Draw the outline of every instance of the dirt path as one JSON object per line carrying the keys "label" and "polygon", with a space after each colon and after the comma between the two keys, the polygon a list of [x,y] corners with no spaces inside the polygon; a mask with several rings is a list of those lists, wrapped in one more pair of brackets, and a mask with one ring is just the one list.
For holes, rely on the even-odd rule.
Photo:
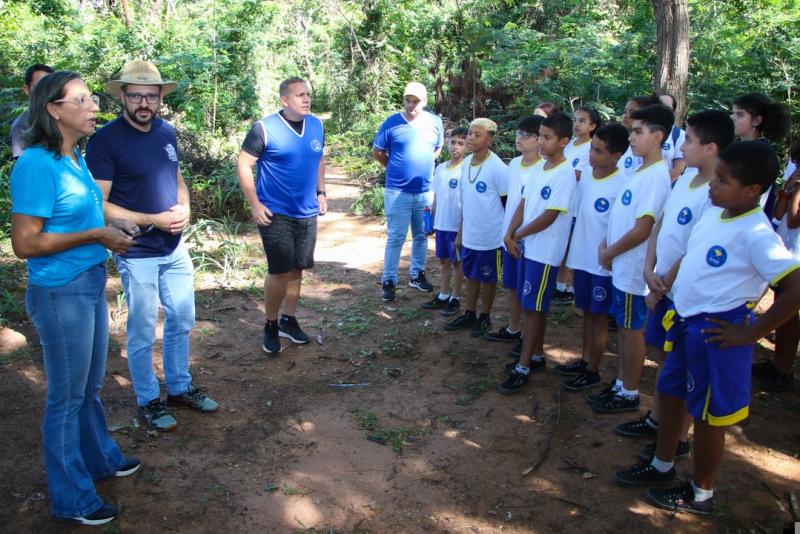
{"label": "dirt path", "polygon": [[[559,393],[559,378],[551,369],[535,375],[529,388],[517,397],[501,397],[494,389],[502,374],[507,346],[442,331],[443,318],[418,309],[428,295],[401,287],[397,302],[387,306],[379,301],[379,278],[385,237],[380,221],[350,216],[347,211],[358,190],[332,172],[328,189],[332,212],[321,218],[316,267],[305,279],[299,321],[316,339],[308,347],[286,347],[279,357],[269,358],[260,349],[263,314],[260,291],[263,274],[260,246],[252,231],[242,243],[217,235],[203,246],[212,253],[225,246],[240,253],[226,279],[216,272],[197,275],[198,324],[193,333],[192,373],[222,405],[221,411],[209,417],[178,410],[179,429],[165,435],[149,432],[133,423],[135,413],[124,348],[125,310],[117,306],[118,280],[111,279],[108,292],[114,329],[104,398],[110,424],[124,451],[142,458],[145,467],[132,478],[98,483],[100,494],[121,505],[122,515],[102,532],[204,532],[523,533],[560,531],[609,532],[777,531],[792,518],[787,492],[800,490],[800,403],[795,393],[771,395],[755,390],[751,418],[733,429],[717,490],[717,516],[712,522],[658,511],[642,503],[642,491],[618,488],[610,481],[613,470],[629,466],[644,443],[615,436],[612,425],[630,418],[630,414],[599,416],[590,411],[581,394]],[[0,532],[79,532],[49,521],[39,433],[45,386],[39,349],[36,345],[0,365],[0,423],[3,437],[0,447]],[[580,314],[572,307],[551,314],[546,348],[551,365],[575,357],[580,338]],[[616,372],[615,347],[612,343],[600,373],[609,380]],[[652,393],[656,367],[648,361],[642,390]],[[493,315],[496,328],[507,316],[501,291]],[[688,476],[691,463],[680,461],[679,476]],[[438,268],[431,262],[428,276],[438,281]],[[17,328],[35,340],[29,324]],[[541,461],[526,477],[522,473]]]}

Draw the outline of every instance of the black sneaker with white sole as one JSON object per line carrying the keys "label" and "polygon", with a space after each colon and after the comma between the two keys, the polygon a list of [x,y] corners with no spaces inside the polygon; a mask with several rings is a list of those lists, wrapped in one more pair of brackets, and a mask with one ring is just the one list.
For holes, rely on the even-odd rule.
{"label": "black sneaker with white sole", "polygon": [[117,508],[111,504],[104,501],[99,509],[93,513],[78,517],[64,517],[54,516],[55,521],[66,522],[90,526],[97,526],[105,524],[115,519],[119,512]]}
{"label": "black sneaker with white sole", "polygon": [[264,327],[264,338],[262,348],[267,354],[276,354],[281,352],[282,348],[280,341],[279,330],[279,325],[277,320],[273,321],[267,320]]}
{"label": "black sneaker with white sole", "polygon": [[444,317],[451,317],[457,314],[460,308],[460,303],[459,299],[455,297],[451,297],[446,306],[440,313]]}
{"label": "black sneaker with white sole", "polygon": [[420,307],[427,310],[442,310],[446,308],[449,303],[449,299],[441,299],[437,296],[432,299],[421,304]]}
{"label": "black sneaker with white sole", "polygon": [[295,316],[282,315],[278,321],[279,337],[287,338],[296,344],[308,344],[311,338],[301,329]]}
{"label": "black sneaker with white sole", "polygon": [[600,381],[600,374],[586,370],[585,371],[572,379],[563,382],[562,386],[565,390],[577,392],[597,385]]}
{"label": "black sneaker with white sole", "polygon": [[485,334],[485,338],[490,341],[515,341],[521,338],[521,332],[519,331],[513,333],[508,330],[508,324],[495,332],[488,332]]}
{"label": "black sneaker with white sole", "polygon": [[[645,446],[645,448],[636,455],[642,462],[650,463],[655,455],[657,446],[656,441]],[[688,457],[691,451],[691,447],[688,441],[680,441],[677,447],[675,454],[674,459],[680,459]]]}
{"label": "black sneaker with white sole", "polygon": [[116,470],[113,476],[119,478],[128,476],[133,474],[139,469],[141,465],[141,461],[137,458],[133,457],[128,457],[126,461],[121,467]]}
{"label": "black sneaker with white sole", "polygon": [[580,375],[585,371],[588,364],[586,360],[581,359],[577,359],[570,362],[571,363],[557,365],[555,369],[558,373],[565,376],[574,375]]}
{"label": "black sneaker with white sole", "polygon": [[646,500],[651,504],[655,506],[666,510],[682,512],[702,516],[711,516],[714,511],[714,497],[704,501],[697,501],[691,483],[686,483],[676,487],[662,489],[658,488],[648,488],[645,493]]}
{"label": "black sneaker with white sole", "polygon": [[639,396],[632,397],[616,394],[604,402],[593,404],[591,404],[592,409],[597,413],[606,414],[627,412],[630,411],[638,411],[640,404]]}
{"label": "black sneaker with white sole", "polygon": [[598,393],[589,395],[586,398],[587,402],[591,405],[605,402],[616,394],[618,390],[615,387],[615,381],[606,386],[603,390]]}
{"label": "black sneaker with white sole", "polygon": [[409,281],[409,287],[418,289],[423,292],[430,292],[433,290],[433,286],[427,279],[424,271],[420,271],[416,277],[411,277]]}
{"label": "black sneaker with white sole", "polygon": [[395,301],[396,295],[396,287],[394,283],[390,281],[382,282],[382,288],[381,295],[382,301],[387,302],[391,302]]}
{"label": "black sneaker with white sole", "polygon": [[650,464],[644,464],[639,463],[626,470],[617,471],[614,476],[615,482],[620,485],[626,487],[651,486],[669,483],[675,480],[676,475],[674,467],[670,468],[671,469],[663,474]]}
{"label": "black sneaker with white sole", "polygon": [[646,438],[655,439],[658,432],[658,424],[650,418],[651,411],[649,411],[644,416],[615,426],[613,431],[623,436],[637,438]]}

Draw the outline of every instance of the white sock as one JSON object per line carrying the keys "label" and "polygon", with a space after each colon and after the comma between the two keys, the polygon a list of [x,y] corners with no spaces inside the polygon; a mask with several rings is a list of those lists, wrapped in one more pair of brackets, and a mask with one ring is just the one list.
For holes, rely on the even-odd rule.
{"label": "white sock", "polygon": [[711,499],[713,497],[714,491],[713,489],[708,490],[700,488],[692,481],[691,485],[694,492],[695,498],[696,501],[701,502]]}
{"label": "white sock", "polygon": [[533,355],[531,359],[533,360],[531,361],[539,362],[543,361],[545,359],[543,355]]}
{"label": "white sock", "polygon": [[522,365],[518,363],[515,368],[515,372],[527,375],[530,373],[530,368]]}
{"label": "white sock", "polygon": [[651,464],[655,469],[661,473],[665,473],[672,469],[674,465],[674,461],[669,461],[669,462],[661,460],[656,456],[654,456]]}
{"label": "white sock", "polygon": [[645,419],[646,424],[651,428],[657,429],[658,427],[658,422],[652,419],[652,417],[648,414]]}
{"label": "white sock", "polygon": [[618,392],[623,389],[623,382],[622,380],[618,378],[615,382],[612,388],[614,390]]}
{"label": "white sock", "polygon": [[574,293],[574,287],[569,285],[566,285],[566,287],[565,291],[569,293]]}
{"label": "white sock", "polygon": [[440,300],[445,301],[449,300],[450,296],[451,295],[440,292],[437,298]]}
{"label": "white sock", "polygon": [[556,285],[556,290],[560,291],[564,291],[566,288],[566,283],[561,282],[557,282]]}
{"label": "white sock", "polygon": [[627,390],[624,386],[619,390],[618,395],[625,397],[629,399],[634,399],[638,397],[638,389],[634,390]]}
{"label": "white sock", "polygon": [[520,329],[515,330],[511,330],[510,325],[506,325],[506,329],[507,333],[512,334],[516,334],[520,332]]}

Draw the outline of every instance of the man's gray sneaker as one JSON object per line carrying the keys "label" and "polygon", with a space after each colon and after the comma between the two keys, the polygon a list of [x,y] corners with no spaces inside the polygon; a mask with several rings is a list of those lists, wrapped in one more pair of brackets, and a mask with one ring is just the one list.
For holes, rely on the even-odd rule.
{"label": "man's gray sneaker", "polygon": [[204,388],[198,388],[190,384],[189,388],[185,393],[173,396],[168,394],[166,403],[170,406],[183,406],[188,407],[202,413],[212,413],[217,411],[219,407],[218,403],[205,394]]}
{"label": "man's gray sneaker", "polygon": [[144,405],[138,407],[138,413],[140,418],[151,428],[162,431],[171,431],[177,427],[177,422],[167,409],[161,398],[156,398]]}

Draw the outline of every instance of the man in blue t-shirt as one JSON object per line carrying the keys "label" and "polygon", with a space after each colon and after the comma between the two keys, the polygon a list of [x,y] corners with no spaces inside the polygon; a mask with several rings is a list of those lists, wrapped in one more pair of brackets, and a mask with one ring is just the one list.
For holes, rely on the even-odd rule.
{"label": "man in blue t-shirt", "polygon": [[[264,287],[266,322],[264,328],[263,350],[271,355],[281,352],[280,336],[296,344],[307,344],[311,339],[300,327],[295,316],[301,288],[303,270],[313,267],[317,228],[317,215],[324,215],[327,210],[325,186],[324,133],[322,122],[310,113],[311,91],[305,79],[294,77],[283,81],[278,88],[282,109],[255,123],[244,140],[237,162],[237,171],[242,191],[249,204],[260,233],[268,264]],[[253,167],[257,167],[258,179],[254,180]],[[278,317],[282,306],[284,312]]]}
{"label": "man in blue t-shirt", "polygon": [[189,223],[189,191],[180,173],[175,130],[169,123],[157,117],[163,97],[175,90],[177,84],[163,81],[156,67],[150,61],[132,61],[125,66],[120,79],[106,83],[106,92],[122,100],[123,114],[102,128],[91,138],[86,151],[86,162],[103,194],[105,217],[126,219],[139,225],[135,244],[124,254],[114,254],[114,260],[121,277],[128,309],[127,334],[127,356],[140,416],[149,426],[158,430],[173,430],[178,424],[161,399],[159,383],[153,371],[152,350],[156,337],[159,301],[164,310],[163,345],[162,358],[168,405],[189,407],[205,414],[218,410],[218,404],[193,384],[189,369],[189,335],[195,319],[193,267],[181,233]]}
{"label": "man in blue t-shirt", "polygon": [[427,235],[424,230],[424,210],[432,206],[433,196],[431,185],[435,160],[439,155],[444,142],[442,120],[437,116],[423,109],[427,102],[427,90],[420,82],[409,82],[404,90],[404,110],[388,117],[379,128],[373,143],[373,157],[386,168],[386,183],[384,197],[384,209],[387,221],[387,238],[382,279],[382,300],[394,302],[401,251],[410,225],[412,230],[412,248],[409,286],[429,293],[434,288],[427,280],[424,272],[427,253]]}

